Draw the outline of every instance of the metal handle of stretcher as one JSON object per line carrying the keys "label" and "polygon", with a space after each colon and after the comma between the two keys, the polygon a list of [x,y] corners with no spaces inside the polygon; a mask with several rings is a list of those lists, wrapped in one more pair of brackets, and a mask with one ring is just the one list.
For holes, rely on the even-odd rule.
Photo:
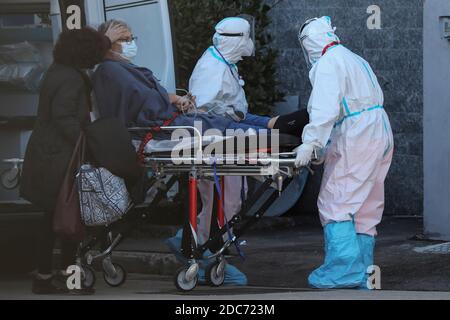
{"label": "metal handle of stretcher", "polygon": [[[150,162],[167,163],[173,163],[174,161],[181,162],[187,161],[198,165],[203,159],[203,153],[202,151],[203,141],[201,132],[195,127],[189,126],[164,126],[159,129],[173,131],[177,129],[182,129],[193,130],[195,135],[197,136],[199,140],[196,147],[196,143],[194,140],[194,145],[197,149],[194,157],[180,157],[174,158],[146,157],[145,160]],[[245,158],[244,156],[245,161],[258,165],[267,166],[273,163],[290,167],[295,167],[295,160],[296,152],[286,152],[282,153],[276,153],[271,156],[278,156],[275,158],[271,157],[267,158]],[[223,161],[227,162],[230,161],[236,162],[236,160],[242,160],[243,156],[235,156],[231,157],[223,156],[221,157],[210,157],[206,163],[211,164]],[[151,131],[155,128],[147,127],[131,127],[127,129],[131,132],[146,131]],[[306,168],[312,175],[315,172],[307,165]],[[313,161],[318,158],[315,149],[314,152]],[[288,156],[293,157],[288,159],[278,157],[286,157]]]}
{"label": "metal handle of stretcher", "polygon": [[[251,163],[255,165],[268,166],[272,163],[277,163],[285,165],[295,167],[295,159],[291,159],[269,158],[247,157],[243,158],[230,156],[231,157],[227,157],[218,156],[216,157],[202,157],[202,162],[206,165],[210,165],[214,164],[214,162],[218,165],[226,165],[232,162],[234,165],[238,166],[240,160],[244,160],[247,163]],[[178,162],[182,163],[184,162],[193,163],[200,158],[196,157],[191,157],[145,157],[145,161],[164,163]]]}
{"label": "metal handle of stretcher", "polygon": [[[295,158],[286,159],[269,157],[270,158],[249,158],[251,157],[244,158],[244,163],[239,163],[239,161],[243,159],[236,156],[226,157],[217,157],[207,157],[202,159],[198,157],[145,157],[146,166],[151,166],[152,163],[164,166],[165,170],[169,172],[173,171],[177,172],[188,171],[192,170],[192,165],[199,170],[206,176],[211,176],[213,173],[219,175],[234,175],[241,176],[268,175],[269,169],[273,167],[274,164],[278,165],[278,172],[282,167],[292,171],[297,170],[295,163]],[[304,167],[306,169],[314,176],[314,172],[309,165]],[[211,167],[215,162],[217,166],[215,170]]]}

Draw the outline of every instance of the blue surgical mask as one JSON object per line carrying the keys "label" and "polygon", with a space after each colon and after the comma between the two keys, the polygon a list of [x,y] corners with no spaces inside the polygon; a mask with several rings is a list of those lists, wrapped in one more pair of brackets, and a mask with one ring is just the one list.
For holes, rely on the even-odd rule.
{"label": "blue surgical mask", "polygon": [[134,39],[130,42],[123,42],[121,43],[122,49],[122,56],[130,60],[132,60],[137,54],[138,48]]}

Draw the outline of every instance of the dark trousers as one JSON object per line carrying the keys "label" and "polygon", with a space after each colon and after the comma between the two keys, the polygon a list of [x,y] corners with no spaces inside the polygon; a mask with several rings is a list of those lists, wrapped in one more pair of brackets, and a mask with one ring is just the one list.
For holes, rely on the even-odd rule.
{"label": "dark trousers", "polygon": [[[37,249],[37,269],[40,274],[52,274],[53,264],[53,251],[55,244],[56,236],[53,230],[53,214],[45,213],[45,214],[41,222],[38,238]],[[60,268],[65,271],[69,265],[74,265],[76,253],[78,243],[66,240],[62,240],[61,245],[61,263]]]}
{"label": "dark trousers", "polygon": [[281,115],[275,123],[274,125],[274,129],[279,129],[280,133],[288,134],[296,136],[301,138],[304,127],[309,123],[309,115],[306,108],[301,110],[290,113],[291,114]]}

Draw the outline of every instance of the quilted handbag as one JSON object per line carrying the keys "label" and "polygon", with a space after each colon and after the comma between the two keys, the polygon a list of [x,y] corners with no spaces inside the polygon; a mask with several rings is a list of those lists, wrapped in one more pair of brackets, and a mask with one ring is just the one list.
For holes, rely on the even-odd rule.
{"label": "quilted handbag", "polygon": [[83,164],[80,169],[77,177],[80,205],[82,220],[86,226],[106,226],[122,218],[123,215],[127,213],[131,206],[131,202],[130,197],[123,179],[114,175],[104,167],[95,167],[89,164]]}

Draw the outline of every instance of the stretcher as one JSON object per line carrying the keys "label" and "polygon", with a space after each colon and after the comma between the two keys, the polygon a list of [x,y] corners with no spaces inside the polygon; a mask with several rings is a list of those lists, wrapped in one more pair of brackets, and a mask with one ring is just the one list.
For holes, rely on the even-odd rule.
{"label": "stretcher", "polygon": [[[224,254],[228,248],[234,245],[240,255],[239,239],[247,229],[261,219],[276,200],[294,179],[301,178],[302,183],[294,203],[300,196],[310,169],[306,168],[295,168],[295,154],[292,150],[300,144],[299,138],[285,135],[278,135],[275,140],[271,135],[268,145],[251,147],[251,136],[236,136],[217,138],[209,138],[207,142],[194,127],[160,127],[161,130],[187,129],[195,133],[194,137],[186,144],[177,144],[180,150],[184,151],[182,155],[174,155],[174,146],[166,141],[162,142],[155,140],[149,141],[147,145],[142,151],[142,162],[146,169],[148,177],[155,179],[163,179],[167,176],[178,176],[180,184],[180,191],[188,200],[185,205],[185,220],[183,230],[181,253],[188,262],[176,272],[174,279],[175,286],[182,291],[189,291],[194,289],[198,283],[199,261],[205,259],[211,261],[206,270],[206,280],[209,285],[217,287],[224,283],[226,260]],[[217,219],[212,219],[209,239],[203,244],[198,243],[197,230],[197,182],[202,179],[208,179],[214,181],[216,194],[215,213]],[[262,182],[258,188],[244,200],[240,212],[227,221],[224,212],[224,176],[235,176],[252,177]],[[227,146],[238,146],[240,139],[244,141],[245,149],[243,153],[228,152]],[[148,131],[152,129],[139,127],[128,129],[132,132]],[[205,154],[205,149],[224,151]],[[249,218],[244,219],[249,212],[253,212]],[[233,229],[240,222],[239,230]],[[275,192],[267,193],[270,189]],[[160,146],[166,144],[167,148]]]}

